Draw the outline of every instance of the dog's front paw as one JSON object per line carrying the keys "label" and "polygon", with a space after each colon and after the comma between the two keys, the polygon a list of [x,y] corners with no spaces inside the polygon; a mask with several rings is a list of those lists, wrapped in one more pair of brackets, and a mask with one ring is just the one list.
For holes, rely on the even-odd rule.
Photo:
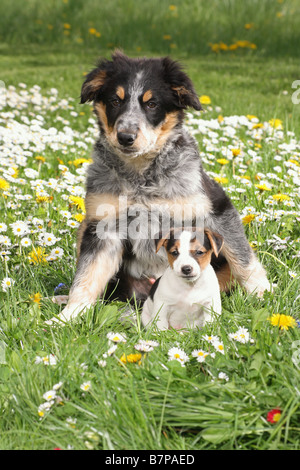
{"label": "dog's front paw", "polygon": [[58,324],[62,326],[71,320],[75,319],[78,315],[83,313],[86,309],[90,307],[90,305],[84,304],[70,304],[72,305],[67,305],[58,316],[54,317],[49,320],[45,321],[46,324],[51,326],[54,324]]}

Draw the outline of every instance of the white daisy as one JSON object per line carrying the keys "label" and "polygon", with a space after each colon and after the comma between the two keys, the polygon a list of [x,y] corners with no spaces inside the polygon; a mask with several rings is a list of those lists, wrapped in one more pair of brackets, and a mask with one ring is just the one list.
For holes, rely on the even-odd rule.
{"label": "white daisy", "polygon": [[12,278],[7,277],[3,279],[1,283],[1,286],[4,292],[5,292],[12,287],[15,282]]}
{"label": "white daisy", "polygon": [[188,363],[189,359],[189,358],[186,353],[182,349],[177,347],[173,347],[168,351],[169,361],[174,360],[176,360],[181,363],[182,366],[184,366],[187,361]]}

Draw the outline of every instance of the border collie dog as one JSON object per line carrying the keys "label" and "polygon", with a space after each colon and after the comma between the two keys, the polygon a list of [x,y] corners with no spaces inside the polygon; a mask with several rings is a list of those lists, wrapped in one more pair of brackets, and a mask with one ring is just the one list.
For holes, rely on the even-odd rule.
{"label": "border collie dog", "polygon": [[201,106],[192,82],[179,64],[169,58],[130,58],[117,51],[110,60],[101,60],[96,68],[87,75],[81,90],[81,103],[92,102],[99,126],[100,133],[93,152],[93,162],[88,169],[85,204],[86,216],[78,231],[77,244],[78,259],[76,273],[69,295],[68,303],[59,316],[51,321],[68,321],[94,304],[99,296],[103,298],[105,293],[123,300],[133,298],[143,301],[147,298],[151,287],[150,279],[157,279],[169,264],[164,250],[156,254],[155,241],[168,223],[170,227],[195,226],[218,233],[225,239],[219,258],[212,256],[212,264],[216,272],[221,290],[227,290],[233,280],[243,286],[247,292],[262,296],[264,291],[270,289],[266,274],[247,241],[239,215],[222,188],[204,172],[200,158],[197,143],[183,126],[185,110],[190,107],[201,111]]}

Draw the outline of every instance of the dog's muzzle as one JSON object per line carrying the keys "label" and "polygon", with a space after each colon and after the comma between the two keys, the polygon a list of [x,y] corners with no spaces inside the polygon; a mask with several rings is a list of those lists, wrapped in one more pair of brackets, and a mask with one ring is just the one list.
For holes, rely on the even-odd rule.
{"label": "dog's muzzle", "polygon": [[117,139],[120,145],[121,145],[126,148],[129,147],[131,147],[134,143],[136,139],[137,135],[136,133],[128,132],[118,132],[117,135]]}

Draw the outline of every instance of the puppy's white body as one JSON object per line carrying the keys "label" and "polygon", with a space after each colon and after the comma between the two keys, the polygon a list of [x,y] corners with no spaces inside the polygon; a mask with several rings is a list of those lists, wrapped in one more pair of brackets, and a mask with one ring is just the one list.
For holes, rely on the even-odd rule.
{"label": "puppy's white body", "polygon": [[[180,329],[187,327],[193,328],[198,327],[202,327],[206,323],[212,320],[212,312],[218,315],[221,314],[221,304],[220,289],[218,280],[214,270],[210,264],[206,262],[201,262],[201,257],[198,259],[191,255],[190,246],[192,236],[191,232],[183,231],[179,239],[174,242],[174,246],[170,251],[172,255],[172,251],[176,245],[176,259],[166,270],[158,281],[155,287],[154,293],[148,297],[143,307],[142,314],[142,324],[147,327],[153,320],[157,321],[157,326],[159,330],[171,328]],[[183,274],[188,267],[188,277]]]}
{"label": "puppy's white body", "polygon": [[142,322],[145,327],[154,320],[157,320],[157,329],[163,329],[174,328],[176,329],[202,327],[206,323],[212,321],[212,311],[219,316],[221,313],[221,301],[219,284],[215,273],[211,265],[208,265],[195,282],[189,282],[180,278],[169,266],[160,279],[158,286],[152,299],[148,297],[143,307],[142,316]]}

